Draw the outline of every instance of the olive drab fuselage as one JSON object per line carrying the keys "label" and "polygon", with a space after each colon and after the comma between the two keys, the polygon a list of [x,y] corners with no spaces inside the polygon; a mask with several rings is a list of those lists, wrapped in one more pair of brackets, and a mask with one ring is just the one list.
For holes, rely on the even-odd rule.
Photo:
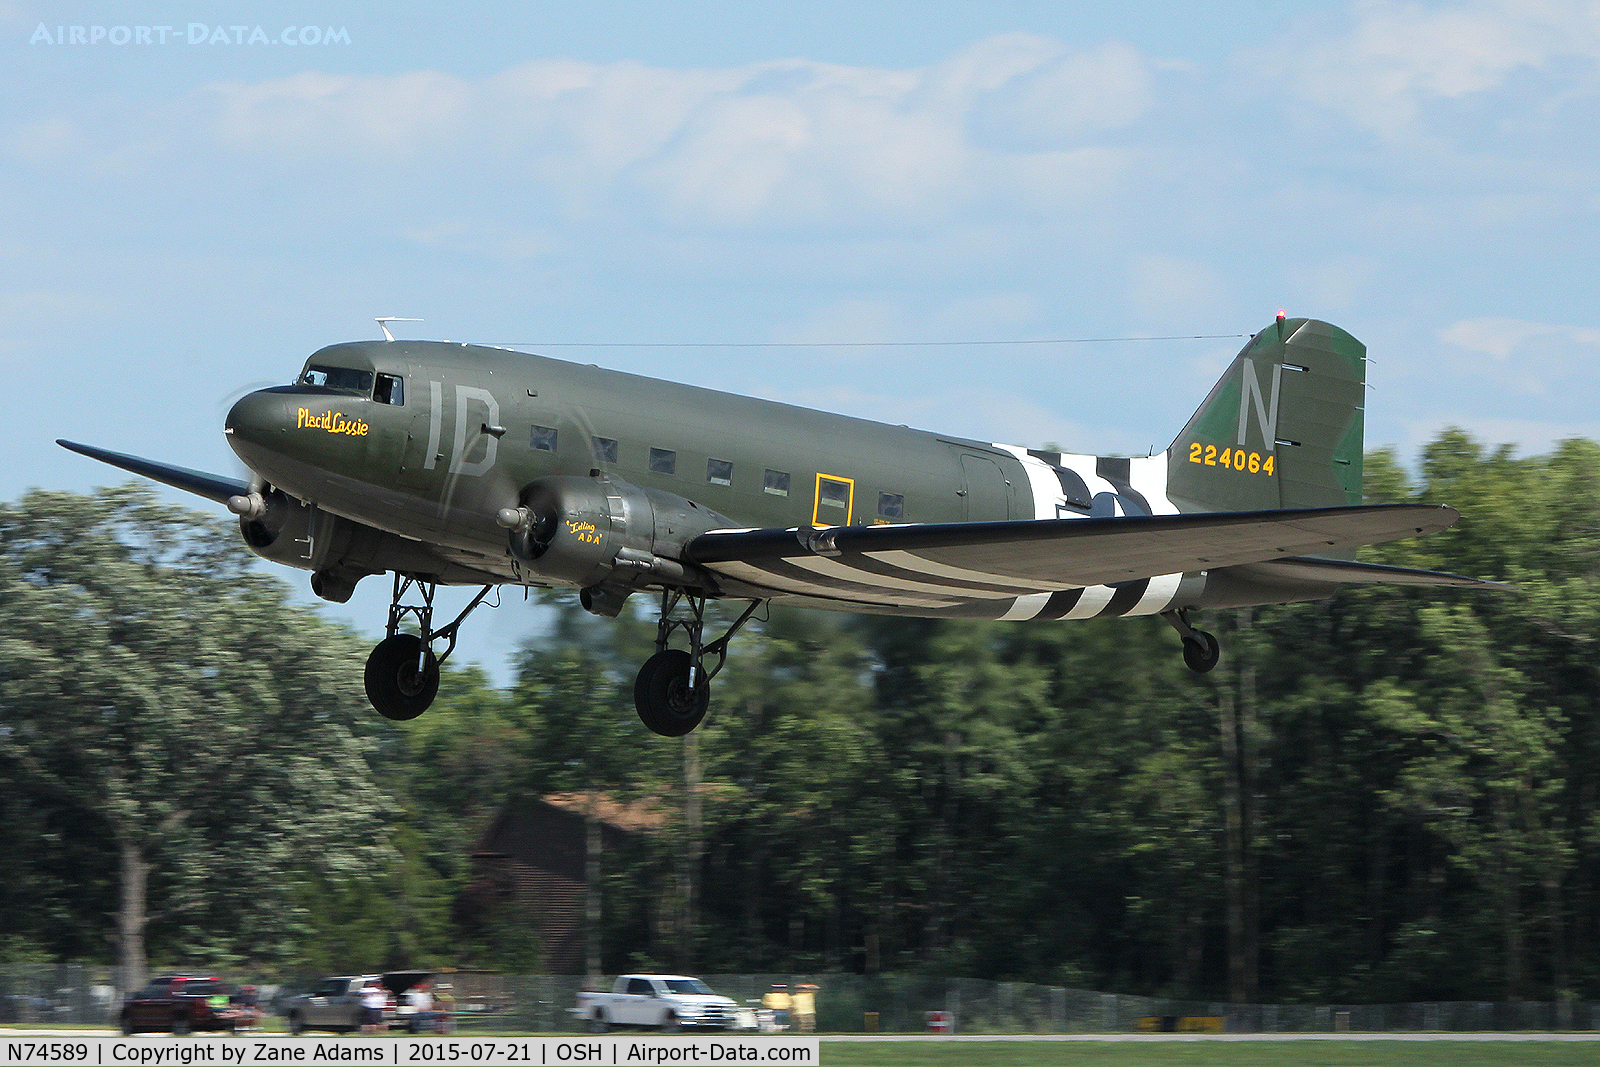
{"label": "olive drab fuselage", "polygon": [[[1126,459],[1047,454],[896,426],[501,349],[439,342],[377,341],[333,345],[312,355],[306,367],[346,369],[402,381],[398,404],[327,386],[300,384],[251,393],[228,416],[230,442],[246,463],[276,488],[323,513],[323,537],[337,537],[332,517],[370,526],[412,543],[389,548],[409,554],[406,568],[460,584],[598,585],[605,570],[556,574],[507,550],[507,532],[494,521],[500,509],[519,506],[527,486],[552,478],[638,487],[654,499],[651,532],[639,549],[659,556],[712,529],[940,523],[1176,512],[1165,496],[1165,457]],[[344,562],[317,548],[314,528],[271,555],[278,561],[315,570],[344,566],[368,573],[387,569],[381,554]],[[850,599],[825,588],[821,607],[904,613],[909,606],[893,598]],[[986,597],[926,614],[1002,617],[1015,607]],[[808,582],[755,591],[724,575],[717,582],[723,595],[808,595]],[[606,537],[603,525],[575,515],[554,537],[576,543]],[[1143,611],[1165,610],[1179,582],[1175,576]]]}
{"label": "olive drab fuselage", "polygon": [[[386,340],[333,345],[311,355],[295,384],[248,393],[230,410],[224,432],[255,478],[245,482],[62,440],[63,447],[228,505],[249,548],[267,559],[308,570],[317,595],[343,603],[364,577],[394,573],[387,634],[366,662],[366,692],[382,715],[407,720],[430,706],[463,620],[497,584],[576,588],[586,610],[614,617],[638,591],[661,596],[655,652],[640,669],[633,693],[642,723],[658,734],[678,737],[700,724],[733,635],[772,599],[841,611],[1020,621],[1162,614],[1181,635],[1185,663],[1203,673],[1219,662],[1217,639],[1187,622],[1191,609],[1317,600],[1352,582],[1484,588],[1475,578],[1355,562],[1357,547],[1442,530],[1458,516],[1446,506],[1361,504],[1365,346],[1329,323],[1281,317],[1245,345],[1169,449],[1147,457],[1093,457],[969,440],[501,349],[444,342]],[[453,623],[435,625],[432,596],[438,584],[484,587]],[[749,602],[721,638],[705,640],[706,603],[722,598]]]}

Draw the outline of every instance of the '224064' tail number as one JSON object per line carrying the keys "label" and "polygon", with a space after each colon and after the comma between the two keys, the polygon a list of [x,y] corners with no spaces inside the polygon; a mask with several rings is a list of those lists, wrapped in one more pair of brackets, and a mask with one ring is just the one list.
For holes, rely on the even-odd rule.
{"label": "'224064' tail number", "polygon": [[1269,476],[1274,474],[1275,458],[1271,453],[1263,457],[1257,452],[1247,452],[1243,449],[1224,448],[1219,452],[1218,447],[1195,442],[1190,445],[1189,462],[1209,466],[1219,466],[1238,471]]}

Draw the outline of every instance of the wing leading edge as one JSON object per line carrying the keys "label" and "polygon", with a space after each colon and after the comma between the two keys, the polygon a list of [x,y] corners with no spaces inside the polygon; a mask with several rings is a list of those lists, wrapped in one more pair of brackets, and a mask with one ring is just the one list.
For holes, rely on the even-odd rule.
{"label": "wing leading edge", "polygon": [[232,497],[249,493],[250,485],[246,482],[187,468],[161,463],[122,453],[57,438],[56,443],[62,447],[79,454],[223,504]]}
{"label": "wing leading edge", "polygon": [[686,559],[739,581],[799,592],[824,575],[845,599],[866,599],[873,588],[905,606],[926,597],[931,603],[970,598],[997,600],[1083,587],[1116,586],[1146,579],[1253,564],[1275,567],[1277,580],[1325,584],[1380,581],[1436,585],[1488,584],[1458,576],[1317,558],[1362,546],[1437,532],[1451,526],[1460,515],[1444,506],[1377,505],[1264,511],[974,523],[716,531],[699,536],[686,547]]}

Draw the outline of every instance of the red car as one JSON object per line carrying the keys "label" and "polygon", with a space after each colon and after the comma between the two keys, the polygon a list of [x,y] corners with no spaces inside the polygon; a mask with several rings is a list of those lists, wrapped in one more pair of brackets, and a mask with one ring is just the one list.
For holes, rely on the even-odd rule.
{"label": "red car", "polygon": [[169,1032],[182,1035],[195,1031],[232,1031],[240,1024],[241,1010],[231,999],[232,989],[220,979],[212,976],[167,976],[154,979],[149,985],[126,998],[120,1014],[121,1031],[125,1036],[140,1032]]}

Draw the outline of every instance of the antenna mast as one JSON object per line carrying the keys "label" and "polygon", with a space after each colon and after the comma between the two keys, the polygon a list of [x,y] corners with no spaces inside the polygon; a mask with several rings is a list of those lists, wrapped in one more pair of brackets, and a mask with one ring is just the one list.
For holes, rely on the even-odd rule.
{"label": "antenna mast", "polygon": [[408,321],[419,322],[424,320],[420,318],[413,318],[390,316],[376,317],[375,320],[380,326],[387,341],[391,342],[395,341],[395,338],[389,329],[388,323],[400,321]]}

